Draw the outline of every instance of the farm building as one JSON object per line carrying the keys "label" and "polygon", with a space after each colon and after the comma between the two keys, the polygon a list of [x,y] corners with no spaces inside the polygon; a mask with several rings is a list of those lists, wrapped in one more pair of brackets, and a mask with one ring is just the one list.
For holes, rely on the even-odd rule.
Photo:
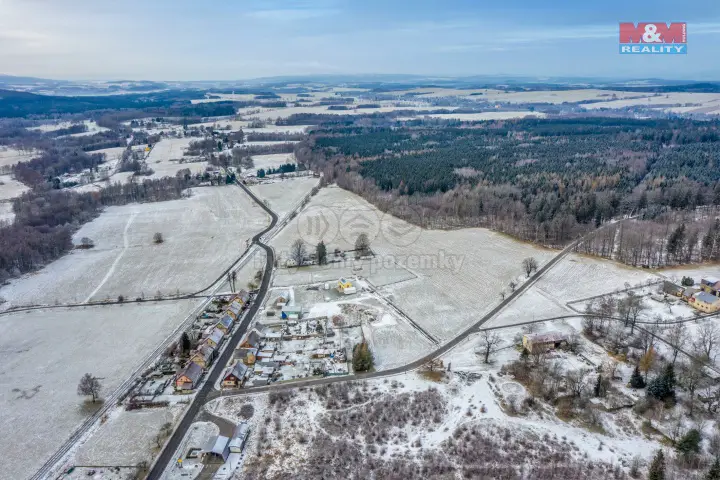
{"label": "farm building", "polygon": [[211,365],[215,355],[215,349],[206,342],[199,346],[195,352],[191,355],[190,360],[191,362],[195,363],[204,369],[206,369]]}
{"label": "farm building", "polygon": [[672,295],[677,297],[681,297],[683,293],[684,287],[675,284],[669,281],[664,281],[663,286],[663,291],[665,294]]}
{"label": "farm building", "polygon": [[700,287],[706,292],[712,295],[720,296],[720,280],[713,278],[706,278],[701,280]]}
{"label": "farm building", "polygon": [[558,348],[567,343],[568,338],[566,334],[559,332],[546,332],[548,333],[536,334],[527,334],[523,335],[523,347],[530,353],[544,352]]}
{"label": "farm building", "polygon": [[350,281],[344,278],[340,278],[338,281],[338,285],[337,287],[339,292],[347,295],[351,294],[356,293],[356,289]]}
{"label": "farm building", "polygon": [[230,446],[229,448],[230,439],[225,436],[218,436],[216,437],[211,437],[203,450],[202,455],[205,460],[212,462],[225,462],[229,456],[230,452]]}
{"label": "farm building", "polygon": [[690,304],[695,308],[703,312],[708,313],[712,313],[716,312],[720,310],[720,298],[704,291],[702,292],[696,293],[690,301]]}
{"label": "farm building", "polygon": [[175,380],[175,389],[178,391],[190,391],[197,387],[200,379],[201,379],[203,370],[201,366],[193,362],[189,362],[177,376]]}
{"label": "farm building", "polygon": [[232,366],[227,369],[223,376],[222,385],[225,388],[237,388],[241,387],[244,383],[248,372],[248,367],[241,362],[237,362]]}

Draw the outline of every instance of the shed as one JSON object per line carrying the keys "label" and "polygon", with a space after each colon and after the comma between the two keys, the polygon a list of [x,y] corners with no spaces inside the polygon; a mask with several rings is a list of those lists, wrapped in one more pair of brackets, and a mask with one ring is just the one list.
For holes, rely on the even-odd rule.
{"label": "shed", "polygon": [[302,317],[302,307],[297,305],[286,305],[282,307],[281,314],[281,318],[286,319],[290,318],[294,319],[298,319]]}
{"label": "shed", "polygon": [[546,332],[548,333],[532,334],[527,334],[523,335],[523,347],[530,353],[536,353],[550,350],[561,347],[565,343],[567,343],[568,336],[564,333],[560,332]]}
{"label": "shed", "polygon": [[235,427],[232,438],[229,443],[229,449],[231,453],[240,453],[243,451],[245,444],[250,432],[249,426],[246,422],[242,422]]}
{"label": "shed", "polygon": [[219,436],[215,437],[211,437],[203,450],[202,457],[209,457],[218,460],[226,461],[230,453],[229,443],[230,441],[229,437],[223,436]]}

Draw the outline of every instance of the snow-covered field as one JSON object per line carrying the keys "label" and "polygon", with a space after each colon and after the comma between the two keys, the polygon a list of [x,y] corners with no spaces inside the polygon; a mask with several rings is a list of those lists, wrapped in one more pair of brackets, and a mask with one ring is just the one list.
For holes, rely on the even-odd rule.
{"label": "snow-covered field", "polygon": [[273,180],[263,183],[251,186],[250,189],[253,193],[263,200],[267,200],[270,207],[281,219],[296,206],[305,196],[311,192],[312,188],[319,184],[319,179],[311,177],[290,177],[283,180]]}
{"label": "snow-covered field", "polygon": [[[62,443],[90,412],[83,397],[77,396],[76,385],[83,374],[90,373],[100,378],[103,386],[102,394],[107,395],[123,382],[142,361],[195,307],[197,300],[177,301],[68,309],[56,309],[22,312],[0,316],[0,361],[3,365],[0,386],[0,440],[0,447],[8,461],[0,462],[0,478],[15,479],[28,478]],[[128,444],[121,448],[135,448]]]}
{"label": "snow-covered field", "polygon": [[265,127],[257,128],[248,128],[244,129],[245,134],[260,133],[285,133],[292,134],[303,133],[312,126],[306,125],[266,125]]}
{"label": "snow-covered field", "polygon": [[39,131],[44,133],[49,132],[56,131],[62,129],[68,128],[73,125],[73,122],[65,121],[66,122],[48,123],[33,127],[28,128],[28,130],[34,130]]}
{"label": "snow-covered field", "polygon": [[271,243],[281,257],[288,252],[293,241],[301,237],[311,249],[322,238],[330,252],[337,248],[345,250],[354,248],[355,240],[360,233],[367,233],[376,258],[374,266],[357,274],[371,279],[386,269],[399,273],[398,265],[412,274],[415,279],[396,283],[379,280],[380,284],[393,283],[379,289],[381,293],[391,296],[399,307],[415,321],[441,341],[447,341],[476,321],[500,301],[500,290],[508,290],[509,281],[522,277],[521,262],[523,258],[533,256],[541,265],[556,253],[516,241],[504,235],[478,228],[449,231],[422,230],[394,217],[384,214],[358,196],[336,187],[328,187],[320,190],[310,203]]}
{"label": "snow-covered field", "polygon": [[198,139],[187,137],[185,138],[166,138],[157,143],[152,149],[146,161],[148,166],[155,172],[147,178],[160,178],[168,176],[176,176],[177,172],[186,168],[190,169],[193,174],[198,173],[202,173],[207,165],[207,162],[185,162],[190,158],[184,157],[184,153],[191,142]]}
{"label": "snow-covered field", "polygon": [[[74,242],[78,244],[81,238],[88,237],[94,241],[96,247],[86,250],[76,250],[52,263],[36,273],[25,276],[0,289],[0,295],[8,301],[7,306],[32,303],[79,302],[124,296],[130,300],[140,296],[151,298],[159,291],[164,295],[192,292],[207,287],[234,260],[244,252],[247,240],[269,223],[269,217],[237,186],[195,188],[190,198],[163,202],[127,205],[107,208],[98,218],[84,225],[74,236]],[[153,236],[157,231],[165,237],[162,244],[153,244]]]}
{"label": "snow-covered field", "polygon": [[695,112],[706,113],[712,113],[720,109],[720,94],[712,93],[674,92],[670,93],[657,95],[653,94],[646,94],[634,98],[630,98],[597,102],[583,105],[584,109],[595,110],[603,108],[622,108],[634,106],[640,106],[654,108],[660,108],[667,111],[673,111],[677,113],[691,113]]}
{"label": "snow-covered field", "polygon": [[273,109],[251,114],[245,114],[245,117],[249,119],[257,118],[263,120],[273,120],[279,118],[286,118],[294,114],[317,114],[350,115],[359,115],[375,113],[384,113],[403,110],[417,110],[419,107],[399,106],[395,106],[388,105],[375,108],[352,109],[346,110],[329,110],[328,106],[290,107],[278,109]]}
{"label": "snow-covered field", "polygon": [[29,190],[29,187],[18,181],[14,177],[10,175],[0,175],[0,201],[7,200],[17,197],[21,195],[25,192]]}
{"label": "snow-covered field", "polygon": [[262,169],[276,168],[283,164],[288,164],[286,163],[295,164],[296,162],[295,157],[293,153],[283,153],[279,154],[255,155],[252,156],[253,162],[253,170]]}
{"label": "snow-covered field", "polygon": [[0,167],[9,167],[14,165],[19,162],[23,161],[27,161],[37,156],[40,153],[36,151],[22,152],[13,148],[4,146],[0,146]]}
{"label": "snow-covered field", "polygon": [[11,202],[0,202],[0,224],[5,223],[11,223],[14,221],[15,215],[13,211],[13,206]]}
{"label": "snow-covered field", "polygon": [[415,89],[392,92],[399,95],[411,93],[417,94],[417,98],[447,97],[457,96],[482,101],[512,103],[550,103],[557,104],[565,102],[573,103],[584,101],[599,100],[617,98],[626,98],[643,97],[647,94],[632,92],[613,91],[594,89],[536,91],[514,92],[492,89],[463,89],[441,88],[419,88]]}

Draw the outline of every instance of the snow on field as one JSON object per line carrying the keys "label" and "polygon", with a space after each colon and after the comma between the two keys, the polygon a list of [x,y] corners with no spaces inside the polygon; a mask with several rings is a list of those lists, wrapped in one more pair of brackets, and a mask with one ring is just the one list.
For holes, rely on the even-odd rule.
{"label": "snow on field", "polygon": [[48,123],[33,127],[28,128],[28,130],[34,130],[39,131],[44,133],[49,132],[56,131],[62,129],[68,128],[73,125],[73,122],[66,121],[64,122],[52,123]]}
{"label": "snow on field", "polygon": [[[280,154],[254,155],[252,156],[253,162],[253,170],[262,169],[276,168],[283,164],[295,164],[296,160],[293,153],[282,153]],[[269,143],[268,141],[263,143]]]}
{"label": "snow on field", "polygon": [[129,411],[119,409],[115,410],[108,420],[97,429],[93,434],[78,450],[74,460],[76,464],[85,465],[134,465],[142,461],[152,462],[151,450],[155,447],[154,438],[166,422],[173,422],[173,414],[169,408],[152,409]]}
{"label": "snow on field", "polygon": [[532,255],[541,265],[556,253],[516,241],[504,235],[478,228],[449,231],[422,230],[394,217],[384,214],[358,196],[336,187],[327,187],[320,190],[310,203],[272,242],[278,253],[287,252],[294,239],[301,238],[312,248],[322,237],[330,253],[337,247],[343,250],[353,249],[357,236],[363,232],[369,235],[372,250],[376,255],[374,272],[369,270],[357,273],[362,276],[382,275],[384,269],[398,270],[398,265],[410,272],[415,279],[398,283],[379,281],[393,284],[380,288],[381,292],[392,296],[395,302],[407,315],[442,341],[448,341],[500,302],[499,292],[507,287],[508,282],[521,274],[521,260]]}
{"label": "snow on field", "polygon": [[616,98],[625,98],[644,97],[648,95],[635,92],[627,92],[592,89],[567,90],[561,91],[554,90],[546,91],[507,92],[502,90],[490,89],[468,89],[436,88],[418,88],[416,89],[392,92],[399,95],[411,93],[417,94],[419,98],[446,97],[458,96],[481,101],[513,103],[551,103],[556,104],[566,102],[572,103],[584,101],[609,99]]}
{"label": "snow on field", "polygon": [[[0,295],[9,302],[5,306],[34,303],[52,304],[56,301],[69,302],[115,298],[120,295],[133,299],[142,295],[149,299],[159,291],[164,295],[193,292],[206,287],[234,260],[244,252],[247,240],[269,223],[269,217],[239,187],[231,186],[193,188],[191,198],[155,203],[133,204],[108,208],[96,219],[84,225],[73,237],[76,244],[84,237],[90,237],[95,243],[94,249],[76,250],[50,264],[35,274],[26,275],[0,290]],[[157,231],[163,235],[164,243],[153,244],[153,236]]]}
{"label": "snow on field", "polygon": [[[0,462],[0,478],[20,479],[29,477],[52,454],[91,411],[83,398],[77,395],[76,387],[81,376],[88,372],[100,378],[103,386],[101,395],[107,395],[126,379],[141,362],[195,307],[197,300],[183,300],[166,302],[30,311],[0,316],[0,362],[3,366],[0,387],[0,430],[6,434],[0,436],[0,448],[11,461]],[[130,444],[122,448],[133,448]]]}
{"label": "snow on field", "polygon": [[15,215],[13,210],[13,206],[11,202],[0,202],[0,226],[4,223],[10,224],[14,221]]}
{"label": "snow on field", "polygon": [[146,161],[148,166],[155,171],[149,178],[160,178],[168,176],[176,176],[177,172],[186,168],[190,169],[192,173],[202,173],[207,165],[207,162],[185,162],[190,158],[184,157],[184,153],[192,141],[198,139],[188,138],[166,138],[157,143],[152,149]]}
{"label": "snow on field", "polygon": [[266,125],[265,127],[257,128],[248,128],[244,129],[245,134],[260,133],[286,133],[291,134],[304,133],[307,129],[313,127],[309,125]]}
{"label": "snow on field", "polygon": [[[672,110],[672,106],[687,107],[692,107],[699,110],[706,108],[716,109],[720,108],[720,94],[712,93],[672,92],[670,93],[657,95],[653,94],[647,94],[640,97],[606,101],[591,103],[583,105],[583,109],[594,110],[604,108],[622,108],[636,106],[662,108],[666,110]],[[691,109],[684,112],[681,110],[676,113],[685,113],[692,112],[695,110]]]}
{"label": "snow on field", "polygon": [[241,147],[264,146],[269,146],[287,144],[289,143],[292,144],[300,142],[296,140],[282,140],[280,141],[253,141],[245,142],[239,145]]}
{"label": "snow on field", "polygon": [[462,121],[502,120],[506,119],[531,117],[540,118],[544,118],[545,114],[541,112],[517,111],[498,111],[496,112],[468,113],[431,114],[419,116],[422,117],[426,117],[446,119],[456,119]]}
{"label": "snow on field", "polygon": [[29,187],[18,181],[14,177],[10,175],[0,175],[0,201],[5,200],[9,200],[13,198],[17,197],[21,195],[25,192],[29,190]]}
{"label": "snow on field", "polygon": [[[190,125],[193,127],[210,127],[218,130],[230,132],[235,131],[246,128],[249,122],[242,120],[224,120],[218,120],[199,123]],[[200,140],[196,138],[192,140]],[[231,127],[228,129],[227,127]]]}
{"label": "snow on field", "polygon": [[[304,197],[310,193],[312,189],[319,184],[319,179],[311,177],[290,177],[283,180],[275,180],[251,186],[250,189],[253,193],[263,200],[267,200],[271,209],[281,218],[291,211]],[[266,167],[257,167],[256,163],[256,168],[268,168]],[[274,166],[279,166],[279,163]]]}
{"label": "snow on field", "polygon": [[10,147],[0,146],[0,167],[9,167],[14,165],[19,162],[23,161],[27,161],[39,155],[40,152],[36,151],[21,151],[14,149]]}

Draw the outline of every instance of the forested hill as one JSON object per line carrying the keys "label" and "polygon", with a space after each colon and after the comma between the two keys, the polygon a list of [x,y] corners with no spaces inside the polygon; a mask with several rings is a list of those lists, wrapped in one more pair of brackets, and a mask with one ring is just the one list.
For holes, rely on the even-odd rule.
{"label": "forested hill", "polygon": [[614,118],[580,118],[576,119],[531,119],[485,122],[458,127],[440,126],[360,127],[355,125],[325,126],[314,131],[312,138],[312,162],[324,169],[331,179],[361,194],[384,209],[408,218],[407,207],[412,207],[429,226],[489,226],[525,239],[547,244],[560,245],[610,218],[641,210],[655,216],[668,209],[691,209],[698,205],[720,204],[720,123],[683,120],[645,120]]}
{"label": "forested hill", "polygon": [[20,118],[30,115],[49,115],[82,113],[96,110],[153,109],[164,109],[164,115],[190,116],[194,115],[205,116],[231,115],[236,113],[232,102],[219,102],[191,104],[192,99],[203,98],[204,92],[193,90],[182,91],[176,90],[138,94],[94,96],[51,96],[6,90],[0,90],[0,117]]}

